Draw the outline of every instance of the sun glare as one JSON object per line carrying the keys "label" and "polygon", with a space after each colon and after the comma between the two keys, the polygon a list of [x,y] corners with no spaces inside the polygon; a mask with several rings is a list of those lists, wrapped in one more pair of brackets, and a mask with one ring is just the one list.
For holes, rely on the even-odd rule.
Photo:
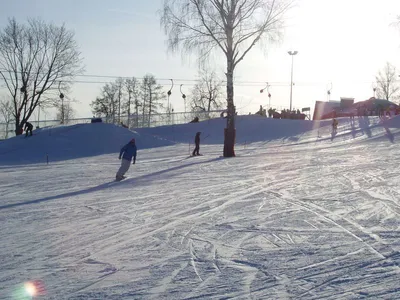
{"label": "sun glare", "polygon": [[25,289],[29,296],[33,297],[36,296],[37,292],[36,288],[34,284],[30,282],[28,282],[24,284],[25,288]]}

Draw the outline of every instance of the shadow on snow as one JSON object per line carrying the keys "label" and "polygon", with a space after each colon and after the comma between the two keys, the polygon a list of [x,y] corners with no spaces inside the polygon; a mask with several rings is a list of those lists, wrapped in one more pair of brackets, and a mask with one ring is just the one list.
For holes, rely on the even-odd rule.
{"label": "shadow on snow", "polygon": [[31,200],[19,203],[8,204],[0,206],[0,210],[18,207],[26,205],[35,204],[63,198],[76,196],[79,195],[88,194],[106,189],[110,187],[114,186],[114,184],[127,184],[131,183],[152,177],[161,175],[170,172],[186,168],[187,167],[205,163],[209,163],[224,159],[223,157],[219,157],[203,161],[190,163],[175,167],[166,169],[156,172],[144,175],[138,177],[125,179],[124,181],[119,182],[113,181],[101,184],[97,186],[77,191],[65,193],[57,195],[46,197],[39,199]]}

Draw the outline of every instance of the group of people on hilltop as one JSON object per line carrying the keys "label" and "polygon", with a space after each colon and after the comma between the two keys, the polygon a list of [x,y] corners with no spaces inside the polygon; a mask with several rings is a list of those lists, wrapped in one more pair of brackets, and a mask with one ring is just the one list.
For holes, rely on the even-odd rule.
{"label": "group of people on hilltop", "polygon": [[283,119],[299,119],[300,117],[298,116],[303,115],[305,119],[305,115],[301,113],[299,109],[291,111],[288,109],[283,109],[280,114],[280,118]]}
{"label": "group of people on hilltop", "polygon": [[[268,110],[268,116],[269,118],[288,119],[305,119],[305,115],[301,113],[299,109],[290,111],[289,109],[284,109],[280,111],[282,112],[277,112],[275,108],[270,107]],[[259,110],[254,114],[257,114],[261,116],[267,116],[267,111],[260,104],[260,106]]]}

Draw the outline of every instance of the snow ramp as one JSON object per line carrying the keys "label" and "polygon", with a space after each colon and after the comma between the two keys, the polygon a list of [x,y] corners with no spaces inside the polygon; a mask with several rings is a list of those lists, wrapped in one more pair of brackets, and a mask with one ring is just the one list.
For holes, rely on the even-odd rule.
{"label": "snow ramp", "polygon": [[[236,143],[242,144],[243,143],[266,142],[275,140],[288,139],[305,133],[311,131],[316,128],[330,126],[332,120],[317,121],[299,120],[277,119],[268,118],[257,115],[246,115],[242,116],[237,116],[235,120],[236,134]],[[173,142],[184,143],[193,143],[196,132],[201,131],[201,144],[223,144],[224,140],[224,129],[226,126],[226,118],[218,118],[196,123],[192,123],[148,128],[143,128],[137,129],[137,132],[148,135],[160,137]]]}
{"label": "snow ramp", "polygon": [[14,137],[0,142],[0,165],[30,164],[35,163],[46,163],[48,158],[52,162],[57,161],[68,160],[113,153],[118,154],[121,147],[134,137],[137,141],[138,149],[152,148],[172,145],[173,142],[157,137],[128,130],[128,129],[110,124],[100,123],[92,123],[90,124],[80,124],[69,126],[61,126],[38,129],[33,131],[34,136],[25,137],[25,135]]}

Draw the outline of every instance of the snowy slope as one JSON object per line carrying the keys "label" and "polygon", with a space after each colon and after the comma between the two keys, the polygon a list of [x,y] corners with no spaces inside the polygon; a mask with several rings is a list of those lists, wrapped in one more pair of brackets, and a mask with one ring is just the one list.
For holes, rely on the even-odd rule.
{"label": "snowy slope", "polygon": [[[281,120],[262,117],[258,115],[249,115],[247,116],[237,116],[235,125],[237,136],[236,142],[240,144],[288,138],[304,133],[316,128],[331,125],[331,120],[318,122],[299,120]],[[138,132],[150,135],[159,136],[175,142],[186,143],[190,142],[193,143],[195,133],[199,131],[202,132],[202,143],[207,144],[222,144],[224,139],[223,130],[226,126],[226,119],[222,118],[218,118],[203,122],[151,128],[144,128],[138,129]]]}
{"label": "snowy slope", "polygon": [[170,145],[175,143],[150,136],[146,134],[142,135],[124,128],[109,124],[99,123],[91,124],[80,124],[69,126],[50,127],[33,131],[34,135],[33,137],[20,136],[11,138],[0,143],[0,164],[26,164],[47,162],[47,155],[51,162],[57,161],[74,159],[112,153],[119,153],[120,148],[128,142],[132,137],[140,140],[140,148],[144,149]]}
{"label": "snowy slope", "polygon": [[[223,120],[161,128],[141,129],[134,133],[118,128],[84,126],[55,134],[42,133],[28,139],[15,138],[0,146],[0,218],[2,226],[0,238],[0,299],[24,299],[22,285],[27,281],[41,280],[47,293],[36,299],[193,299],[197,298],[276,299],[400,299],[400,234],[399,139],[400,117],[380,123],[379,118],[339,119],[338,134],[332,138],[328,121],[320,123],[308,122],[302,124],[289,120],[269,120],[247,116],[237,119],[237,158],[221,159]],[[139,150],[136,164],[129,170],[127,179],[118,183],[112,182],[120,162],[117,158],[118,148],[133,136],[137,137]],[[28,164],[20,162],[18,154],[30,149],[35,160],[53,146],[58,159],[49,163]],[[189,144],[196,131],[202,131],[205,138],[200,150],[205,156],[188,158]],[[5,151],[14,147],[22,152]],[[63,152],[58,143],[68,149]],[[34,152],[28,145],[37,146]]]}

